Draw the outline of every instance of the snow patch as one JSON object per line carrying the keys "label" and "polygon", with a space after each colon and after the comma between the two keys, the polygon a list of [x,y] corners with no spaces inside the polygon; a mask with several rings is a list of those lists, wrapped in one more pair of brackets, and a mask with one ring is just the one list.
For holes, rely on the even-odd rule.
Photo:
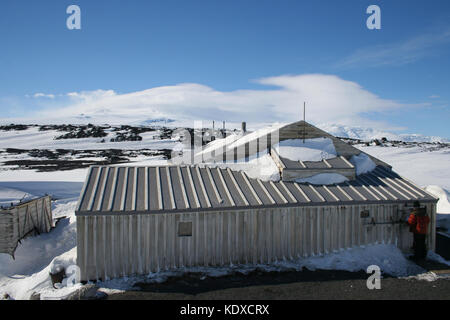
{"label": "snow patch", "polygon": [[438,262],[439,263],[444,264],[450,266],[450,261],[444,259],[443,257],[432,251],[428,251],[427,255],[427,259]]}
{"label": "snow patch", "polygon": [[344,250],[326,255],[303,258],[292,261],[280,261],[267,264],[258,264],[254,265],[246,264],[234,265],[215,267],[194,267],[182,268],[152,273],[145,276],[122,278],[112,280],[98,283],[101,291],[108,292],[122,291],[131,289],[135,290],[134,285],[139,282],[154,283],[162,283],[171,277],[179,277],[189,273],[195,273],[200,275],[200,279],[204,279],[207,277],[220,277],[236,273],[247,274],[253,271],[258,270],[269,272],[301,271],[305,268],[312,271],[320,269],[323,270],[340,270],[352,272],[366,271],[368,266],[373,265],[379,266],[382,274],[398,277],[403,277],[412,276],[425,273],[426,271],[406,258],[395,245],[378,244]]}
{"label": "snow patch", "polygon": [[431,272],[428,272],[412,276],[405,277],[404,279],[412,279],[424,281],[431,282],[438,280],[441,277],[430,271]]}
{"label": "snow patch", "polygon": [[356,174],[358,175],[370,172],[376,168],[376,164],[374,163],[370,157],[363,153],[360,153],[362,154],[352,156],[350,160],[351,163],[355,166],[356,170]]}
{"label": "snow patch", "polygon": [[0,297],[7,294],[14,299],[29,299],[33,293],[40,293],[42,299],[46,296],[56,298],[63,298],[78,288],[79,285],[65,289],[61,291],[53,289],[49,273],[58,269],[64,268],[72,264],[76,264],[76,219],[74,213],[76,201],[60,200],[54,204],[53,213],[57,216],[65,216],[68,218],[61,220],[51,232],[28,238],[22,240],[15,253],[15,260],[10,256],[6,254],[0,254]]}
{"label": "snow patch", "polygon": [[437,204],[437,213],[442,214],[450,214],[450,203],[448,199],[448,194],[445,190],[438,186],[434,185],[430,185],[425,188],[425,192],[426,191],[439,199],[438,203]]}
{"label": "snow patch", "polygon": [[247,160],[243,160],[235,162],[209,163],[204,163],[209,167],[229,168],[235,171],[243,171],[251,178],[260,179],[264,181],[280,181],[280,176],[279,169],[272,158],[267,152],[266,150],[248,158]]}
{"label": "snow patch", "polygon": [[430,185],[425,188],[425,191],[438,198],[437,206],[436,225],[440,229],[442,233],[450,237],[450,204],[448,198],[449,192],[436,185]]}
{"label": "snow patch", "polygon": [[0,187],[0,206],[3,206],[8,207],[12,205],[10,204],[16,204],[22,201],[26,201],[36,197],[28,193],[17,189],[1,186]]}
{"label": "snow patch", "polygon": [[[404,279],[413,279],[431,282],[441,279],[448,279],[450,275],[446,274],[437,274],[431,271],[428,272],[409,276]],[[445,260],[444,258],[434,252],[430,251],[428,251],[427,255],[427,259],[430,260],[449,266],[450,266],[450,261]]]}
{"label": "snow patch", "polygon": [[295,180],[295,182],[302,183],[309,183],[319,185],[323,185],[338,184],[348,180],[346,177],[340,174],[334,173],[321,173],[323,174],[318,174],[310,177],[298,179]]}
{"label": "snow patch", "polygon": [[290,139],[282,141],[275,145],[274,144],[274,148],[278,153],[281,157],[286,158],[293,161],[321,161],[324,159],[328,159],[336,157],[337,155],[334,145],[331,139],[327,138],[315,138],[313,139],[305,139],[304,143],[302,139]]}

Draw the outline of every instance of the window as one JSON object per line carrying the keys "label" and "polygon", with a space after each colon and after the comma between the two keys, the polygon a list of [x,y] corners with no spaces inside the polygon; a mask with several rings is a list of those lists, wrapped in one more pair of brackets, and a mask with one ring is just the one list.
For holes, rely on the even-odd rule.
{"label": "window", "polygon": [[370,215],[369,210],[363,210],[362,212],[361,210],[360,217],[363,218],[368,218]]}
{"label": "window", "polygon": [[192,236],[192,222],[179,222],[178,225],[178,236],[181,237],[188,236]]}

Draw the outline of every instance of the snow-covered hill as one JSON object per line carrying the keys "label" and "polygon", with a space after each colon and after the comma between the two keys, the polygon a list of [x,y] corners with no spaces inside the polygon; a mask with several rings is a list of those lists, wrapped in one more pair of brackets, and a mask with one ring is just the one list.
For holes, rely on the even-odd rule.
{"label": "snow-covered hill", "polygon": [[361,127],[357,126],[349,126],[337,124],[327,123],[316,125],[323,130],[335,136],[339,137],[356,139],[366,141],[385,138],[392,141],[419,142],[426,142],[433,143],[437,142],[446,143],[450,143],[450,139],[434,136],[426,136],[419,134],[398,134],[391,132],[374,128]]}

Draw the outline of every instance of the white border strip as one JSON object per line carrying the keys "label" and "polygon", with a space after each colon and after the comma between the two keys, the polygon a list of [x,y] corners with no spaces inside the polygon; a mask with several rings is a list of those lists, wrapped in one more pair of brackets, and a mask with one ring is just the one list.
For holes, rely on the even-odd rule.
{"label": "white border strip", "polygon": [[111,185],[110,196],[108,206],[108,211],[111,211],[113,208],[113,202],[115,198],[116,194],[117,184],[117,179],[119,171],[119,169],[118,167],[114,167],[114,171],[113,178]]}
{"label": "white border strip", "polygon": [[110,169],[110,167],[106,167],[106,172],[104,173],[105,177],[102,184],[101,185],[100,191],[99,200],[96,207],[95,211],[100,211],[103,204],[104,198],[104,194],[108,178]]}
{"label": "white border strip", "polygon": [[232,181],[239,194],[244,202],[248,207],[249,203],[242,191],[237,182],[230,168],[227,168],[227,173],[229,174],[230,178]]}
{"label": "white border strip", "polygon": [[307,202],[311,202],[311,200],[301,188],[299,185],[300,184],[294,183],[294,185],[301,194],[307,201]]}
{"label": "white border strip", "polygon": [[353,201],[354,199],[346,192],[338,185],[336,185],[337,189],[346,196],[348,200]]}
{"label": "white border strip", "polygon": [[182,174],[180,166],[177,166],[177,172],[179,176],[179,181],[181,186],[183,198],[185,203],[185,206],[188,210],[190,207],[190,206],[186,191]]}
{"label": "white border strip", "polygon": [[197,166],[195,167],[197,174],[198,178],[202,189],[202,191],[207,203],[207,208],[212,207],[208,194],[207,194],[203,179],[200,172],[200,168]]}
{"label": "white border strip", "polygon": [[274,183],[273,181],[270,181],[270,184],[272,187],[280,197],[284,203],[289,203],[289,202],[284,196],[278,188]]}
{"label": "white border strip", "polygon": [[254,197],[258,203],[259,205],[263,205],[263,203],[257,194],[255,190],[248,179],[248,178],[245,172],[241,172],[241,174],[248,186]]}
{"label": "white border strip", "polygon": [[204,168],[206,169],[207,173],[214,191],[217,200],[219,204],[221,204],[223,203],[223,199],[221,198],[214,180],[212,176],[211,171],[209,167]]}
{"label": "white border strip", "polygon": [[354,192],[362,199],[364,200],[362,201],[367,201],[368,199],[362,194],[353,186],[347,182],[345,182],[350,188],[353,192]]}
{"label": "white border strip", "polygon": [[313,191],[319,198],[319,200],[320,198],[322,202],[326,202],[325,198],[312,186],[314,185],[309,185],[309,186]]}
{"label": "white border strip", "polygon": [[159,210],[163,210],[163,203],[161,185],[160,168],[161,167],[156,167],[156,181],[157,185],[158,201],[158,206]]}
{"label": "white border strip", "polygon": [[188,175],[189,181],[194,197],[195,203],[197,208],[200,208],[200,203],[195,185],[193,181],[193,179],[191,171],[191,167],[186,167],[186,168]]}
{"label": "white border strip", "polygon": [[91,193],[89,202],[87,208],[88,211],[92,211],[93,210],[93,206],[98,190],[98,186],[101,174],[102,174],[103,168],[104,167],[97,167],[97,174],[95,179],[94,182],[93,188]]}
{"label": "white border strip", "polygon": [[174,192],[172,184],[172,180],[170,171],[170,167],[168,166],[166,166],[166,172],[168,187],[169,191],[169,195],[172,208],[172,209],[176,209],[176,205],[174,197]]}
{"label": "white border strip", "polygon": [[280,180],[279,184],[281,185],[289,196],[292,202],[293,201],[294,203],[298,203],[297,199],[294,196],[284,183],[284,182]]}
{"label": "white border strip", "polygon": [[128,181],[129,167],[124,167],[125,172],[124,176],[122,192],[121,202],[120,207],[120,211],[123,211],[125,208],[125,204],[126,196],[128,185]]}
{"label": "white border strip", "polygon": [[325,185],[323,185],[324,189],[337,201],[341,201],[336,195],[332,193],[330,189]]}
{"label": "white border strip", "polygon": [[221,169],[220,169],[216,167],[217,172],[224,187],[224,189],[230,202],[232,206],[234,206],[236,205],[234,201],[227,185],[222,174]]}
{"label": "white border strip", "polygon": [[263,191],[269,199],[270,200],[272,204],[275,204],[276,203],[274,199],[272,197],[269,192],[263,184],[261,180],[259,179],[257,179],[258,184],[259,184]]}

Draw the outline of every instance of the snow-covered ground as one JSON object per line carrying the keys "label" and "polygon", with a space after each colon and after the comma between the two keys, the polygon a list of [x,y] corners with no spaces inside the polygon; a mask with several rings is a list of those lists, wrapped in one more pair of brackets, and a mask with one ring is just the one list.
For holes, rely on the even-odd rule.
{"label": "snow-covered ground", "polygon": [[[52,193],[55,198],[60,199],[53,202],[52,211],[54,219],[66,217],[60,220],[54,229],[49,233],[23,239],[17,248],[14,261],[8,254],[0,254],[0,299],[6,294],[15,299],[27,299],[35,292],[46,294],[52,294],[54,290],[48,273],[59,266],[68,266],[76,263],[76,222],[74,211],[82,184],[78,182],[40,182],[18,183],[0,182],[0,190],[6,190],[5,184],[10,186],[10,190],[16,190],[37,196],[47,192]],[[60,295],[64,292],[60,291]]]}
{"label": "snow-covered ground", "polygon": [[[31,238],[24,239],[17,249],[15,261],[8,255],[0,254],[0,298],[6,294],[15,299],[27,299],[34,293],[39,293],[42,298],[52,299],[65,297],[78,288],[79,285],[54,289],[49,278],[49,272],[76,264],[76,220],[74,215],[75,205],[85,177],[87,168],[68,171],[44,172],[35,172],[31,170],[14,170],[0,171],[0,201],[8,202],[20,199],[24,196],[37,196],[48,193],[58,200],[53,203],[53,213],[55,218],[65,216],[50,233]],[[356,248],[324,256],[313,257],[292,262],[282,262],[261,266],[251,266],[245,265],[216,268],[194,268],[157,273],[142,277],[113,280],[99,284],[107,290],[127,290],[137,281],[164,281],[168,276],[180,274],[184,272],[199,272],[209,276],[218,276],[236,272],[247,272],[257,268],[280,271],[305,268],[312,269],[332,269],[353,271],[366,270],[367,266],[374,264],[379,265],[384,273],[399,277],[418,276],[425,271],[411,262],[395,247],[387,245],[376,245],[363,248]],[[443,226],[449,221],[450,213],[448,201],[450,186],[450,153],[446,149],[425,152],[419,147],[406,148],[357,146],[362,150],[392,165],[395,171],[425,188],[429,192],[440,197],[438,208]],[[0,140],[0,148],[14,147],[45,148],[52,142],[44,133],[38,139],[32,136],[20,137],[15,134],[5,137],[2,132]],[[139,157],[133,165],[164,164],[168,162],[160,157]],[[172,149],[174,141],[162,141],[154,142],[152,138],[147,146],[155,149],[164,147],[166,143],[170,143]],[[77,141],[70,144],[70,148],[87,148]],[[88,147],[96,148],[101,143],[86,140]],[[445,263],[449,263],[430,253],[429,258]],[[127,142],[127,146],[140,148],[139,143]],[[271,160],[261,156],[259,161]],[[364,159],[353,159],[364,163]],[[269,167],[267,174],[273,173]],[[426,275],[421,278],[431,280]],[[243,164],[234,164],[239,168]],[[371,164],[365,163],[369,169]],[[68,149],[69,145],[61,146]],[[254,168],[262,164],[258,163]]]}
{"label": "snow-covered ground", "polygon": [[323,123],[321,124],[317,124],[317,127],[335,136],[340,137],[358,139],[366,141],[376,139],[380,139],[384,137],[390,140],[404,141],[423,142],[450,142],[450,139],[434,136],[426,136],[418,134],[399,134],[383,130],[377,128],[373,128],[354,126],[343,125],[332,123]]}
{"label": "snow-covered ground", "polygon": [[[104,130],[109,135],[104,138],[92,138],[94,137],[79,139],[61,139],[55,140],[56,137],[66,133],[54,130],[40,131],[38,127],[31,127],[22,131],[13,130],[9,131],[1,131],[0,138],[0,149],[12,148],[29,149],[63,149],[86,150],[111,149],[125,149],[129,150],[138,149],[171,149],[175,142],[169,139],[165,140],[156,139],[159,133],[158,131],[141,133],[142,141],[134,141],[110,142],[110,138],[115,137],[111,130]],[[104,143],[100,141],[105,140]]]}

